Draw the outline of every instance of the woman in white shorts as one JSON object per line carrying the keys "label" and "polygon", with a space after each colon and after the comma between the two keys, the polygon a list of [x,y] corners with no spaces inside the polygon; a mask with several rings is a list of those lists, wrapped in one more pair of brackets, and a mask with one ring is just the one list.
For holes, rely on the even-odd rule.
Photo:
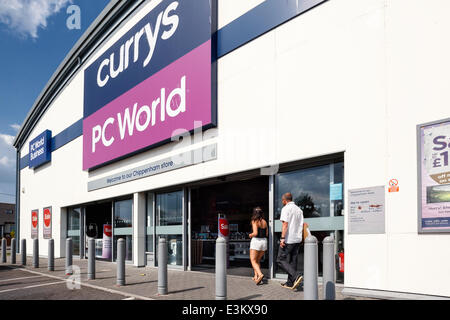
{"label": "woman in white shorts", "polygon": [[250,247],[250,260],[252,264],[254,271],[254,275],[253,279],[257,285],[261,282],[265,275],[261,272],[260,263],[261,260],[264,255],[267,248],[268,228],[267,223],[263,216],[263,211],[259,206],[253,209],[253,214],[251,220],[252,230],[253,232],[248,236],[251,238]]}

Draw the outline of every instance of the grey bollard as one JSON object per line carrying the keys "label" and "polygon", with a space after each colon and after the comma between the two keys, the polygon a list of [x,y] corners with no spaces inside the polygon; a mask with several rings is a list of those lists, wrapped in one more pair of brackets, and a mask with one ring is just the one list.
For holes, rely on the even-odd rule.
{"label": "grey bollard", "polygon": [[2,244],[1,242],[2,250],[2,263],[6,263],[7,261],[7,242],[6,238],[2,238]]}
{"label": "grey bollard", "polygon": [[119,286],[124,286],[125,284],[125,239],[121,238],[117,240],[117,262],[116,260],[117,266],[117,280],[116,285]]}
{"label": "grey bollard", "polygon": [[168,253],[167,242],[165,238],[161,237],[160,239],[159,237],[158,252],[158,294],[163,295],[167,295],[168,293],[168,278],[167,273]]}
{"label": "grey bollard", "polygon": [[227,242],[225,238],[219,237],[216,241],[216,257],[215,262],[216,262],[215,266],[216,278],[216,300],[227,300]]}
{"label": "grey bollard", "polygon": [[327,236],[323,241],[323,299],[328,300],[335,300],[336,295],[335,292],[335,282],[336,278],[335,273],[335,241],[333,236]]}
{"label": "grey bollard", "polygon": [[33,239],[33,268],[39,268],[39,240],[37,239]]}
{"label": "grey bollard", "polygon": [[72,275],[73,273],[73,267],[72,269],[73,261],[73,247],[72,238],[67,238],[66,241],[66,254],[65,267],[66,275]]}
{"label": "grey bollard", "polygon": [[24,267],[25,266],[27,262],[26,247],[26,239],[22,239],[21,242],[21,263]]}
{"label": "grey bollard", "polygon": [[13,238],[11,240],[11,264],[16,264],[16,240],[17,239]]}
{"label": "grey bollard", "polygon": [[54,239],[49,239],[48,244],[48,271],[54,271]]}
{"label": "grey bollard", "polygon": [[318,248],[317,241],[316,237],[311,235],[306,238],[304,248],[304,300],[318,300]]}
{"label": "grey bollard", "polygon": [[96,264],[95,257],[95,239],[93,238],[89,238],[88,241],[88,280],[94,280],[95,278],[95,262]]}

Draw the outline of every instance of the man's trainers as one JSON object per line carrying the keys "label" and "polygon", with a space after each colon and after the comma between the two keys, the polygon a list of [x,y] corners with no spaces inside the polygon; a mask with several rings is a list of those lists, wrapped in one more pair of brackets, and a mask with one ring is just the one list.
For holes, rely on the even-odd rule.
{"label": "man's trainers", "polygon": [[281,285],[283,288],[292,289],[292,286],[289,286],[287,282],[283,283]]}
{"label": "man's trainers", "polygon": [[292,285],[292,290],[295,290],[300,284],[302,282],[303,278],[300,274],[296,279],[293,286]]}

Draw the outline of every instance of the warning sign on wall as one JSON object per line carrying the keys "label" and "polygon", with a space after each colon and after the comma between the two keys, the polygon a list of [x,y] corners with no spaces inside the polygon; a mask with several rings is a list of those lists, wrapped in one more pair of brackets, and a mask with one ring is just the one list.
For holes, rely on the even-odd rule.
{"label": "warning sign on wall", "polygon": [[389,186],[388,191],[391,192],[399,192],[398,180],[396,179],[391,179],[389,182]]}

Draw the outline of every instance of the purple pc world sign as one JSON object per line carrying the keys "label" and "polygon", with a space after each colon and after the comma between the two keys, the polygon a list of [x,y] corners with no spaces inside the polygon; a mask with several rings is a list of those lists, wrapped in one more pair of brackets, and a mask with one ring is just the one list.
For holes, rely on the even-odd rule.
{"label": "purple pc world sign", "polygon": [[212,45],[211,34],[214,30],[211,22],[215,19],[214,11],[209,0],[189,0],[185,1],[162,1],[118,41],[85,70],[85,87],[83,133],[83,169],[88,170],[168,142],[177,131],[182,130],[192,131],[196,125],[204,129],[216,125],[216,104],[213,100],[214,90],[213,86],[215,73],[212,64]]}

